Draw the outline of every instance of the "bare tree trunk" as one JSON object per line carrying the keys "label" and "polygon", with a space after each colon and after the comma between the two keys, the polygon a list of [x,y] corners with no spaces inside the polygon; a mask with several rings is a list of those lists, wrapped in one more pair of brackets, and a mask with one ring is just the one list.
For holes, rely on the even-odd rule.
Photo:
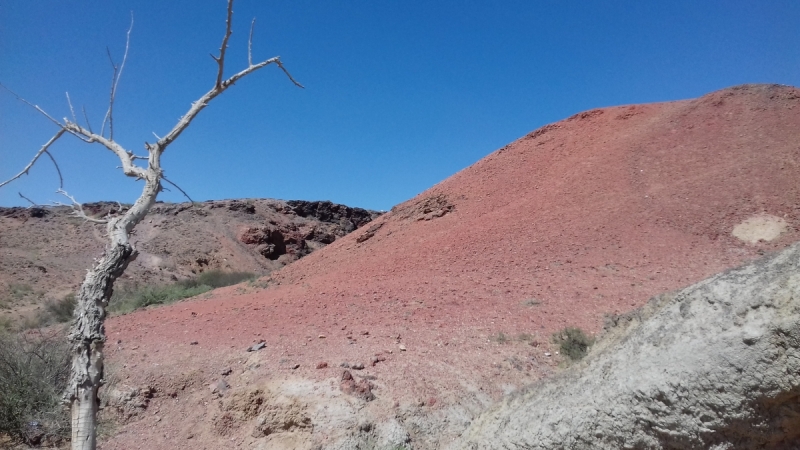
{"label": "bare tree trunk", "polygon": [[88,272],[79,292],[75,319],[72,325],[69,338],[72,343],[73,360],[70,389],[72,406],[72,446],[74,450],[95,449],[96,414],[98,409],[98,390],[103,382],[103,347],[105,339],[104,321],[106,313],[105,309],[112,294],[114,280],[121,275],[128,264],[135,256],[135,251],[131,245],[112,244],[97,265]]}
{"label": "bare tree trunk", "polygon": [[80,289],[74,317],[69,336],[72,346],[73,359],[71,377],[66,400],[71,403],[72,450],[94,450],[96,446],[96,421],[99,403],[98,392],[104,381],[103,374],[105,333],[104,324],[106,313],[105,309],[113,293],[114,281],[123,274],[129,263],[136,258],[137,252],[129,241],[130,233],[134,227],[146,214],[154,202],[160,189],[160,168],[151,164],[145,188],[137,202],[122,216],[110,220],[107,227],[110,243],[103,256],[87,274]]}
{"label": "bare tree trunk", "polygon": [[[59,131],[37,152],[30,163],[20,173],[0,184],[0,188],[26,174],[42,155],[46,154],[56,163],[49,151],[50,146],[65,134],[70,134],[87,143],[99,143],[117,156],[122,164],[121,169],[126,176],[145,181],[143,192],[131,208],[122,215],[105,219],[90,218],[85,214],[81,204],[61,189],[58,190],[72,201],[73,212],[88,221],[107,224],[109,244],[102,257],[87,274],[80,289],[69,336],[73,357],[71,378],[63,400],[72,407],[72,450],[94,450],[96,446],[96,422],[99,403],[98,392],[103,383],[103,349],[105,341],[104,323],[108,304],[112,296],[114,283],[138,254],[129,239],[134,228],[144,217],[155,202],[163,180],[182,190],[164,177],[160,164],[160,157],[168,146],[190,125],[192,121],[210,102],[240,79],[270,64],[276,64],[295,85],[302,88],[283,65],[278,55],[254,64],[251,53],[254,20],[251,24],[250,38],[248,42],[248,66],[225,80],[224,73],[226,51],[231,31],[233,0],[228,0],[226,30],[218,56],[211,55],[218,65],[216,81],[212,88],[191,105],[188,111],[168,133],[154,144],[146,143],[147,157],[135,155],[113,140],[113,108],[117,85],[127,56],[131,29],[129,29],[124,59],[119,67],[111,63],[114,69],[109,108],[102,125],[109,124],[108,138],[103,131],[94,133],[88,123],[86,128],[79,124],[73,113],[73,119],[59,122],[39,107],[17,96],[17,98],[35,109],[59,127]],[[135,161],[147,159],[147,166],[136,165]]]}

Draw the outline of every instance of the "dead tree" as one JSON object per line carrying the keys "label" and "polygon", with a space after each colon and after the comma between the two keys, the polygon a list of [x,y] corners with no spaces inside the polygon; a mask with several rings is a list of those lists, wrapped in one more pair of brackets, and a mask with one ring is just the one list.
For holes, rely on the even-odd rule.
{"label": "dead tree", "polygon": [[[70,384],[64,396],[65,402],[71,405],[72,450],[93,450],[96,446],[96,418],[99,404],[98,391],[103,383],[103,348],[105,340],[104,324],[108,303],[111,298],[115,280],[121,276],[130,262],[136,258],[137,252],[130,241],[131,231],[146,215],[162,189],[162,181],[173,184],[164,177],[161,165],[161,156],[167,148],[191,123],[194,118],[215,98],[240,79],[266,66],[273,64],[280,68],[295,85],[301,87],[284,67],[278,56],[253,64],[251,51],[254,20],[251,28],[248,43],[248,67],[227,78],[224,77],[226,51],[232,31],[233,0],[228,0],[226,28],[218,56],[211,55],[218,67],[216,79],[212,88],[191,105],[188,111],[164,137],[157,137],[157,142],[145,144],[146,155],[138,156],[113,140],[113,108],[118,83],[127,57],[131,29],[128,30],[125,55],[120,66],[113,65],[114,72],[108,109],[100,133],[94,133],[87,121],[85,127],[78,123],[71,104],[72,119],[57,120],[38,107],[17,96],[21,100],[41,113],[58,127],[58,131],[35,155],[31,161],[20,173],[0,184],[0,188],[27,173],[44,154],[51,158],[50,147],[64,135],[71,135],[89,144],[99,144],[120,158],[122,172],[127,176],[144,181],[143,191],[133,205],[125,211],[99,219],[87,216],[78,202],[59,188],[59,192],[70,198],[74,213],[88,221],[106,224],[108,244],[102,256],[88,272],[78,292],[77,303],[68,337],[72,350],[72,367]],[[140,160],[147,164],[136,164]]]}

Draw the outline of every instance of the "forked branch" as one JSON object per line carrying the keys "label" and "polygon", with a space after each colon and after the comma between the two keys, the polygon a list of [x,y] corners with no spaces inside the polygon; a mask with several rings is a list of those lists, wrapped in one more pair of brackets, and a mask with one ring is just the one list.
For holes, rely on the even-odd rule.
{"label": "forked branch", "polygon": [[248,42],[248,66],[252,66],[253,65],[252,60],[252,41],[255,23],[256,19],[254,18],[253,17],[251,24],[251,25]]}
{"label": "forked branch", "polygon": [[[178,137],[189,125],[199,112],[207,106],[209,102],[223,92],[237,81],[247,75],[270,64],[275,63],[287,76],[291,82],[301,88],[305,88],[294,79],[282,63],[278,55],[253,65],[250,53],[252,42],[248,42],[248,67],[227,79],[223,80],[225,57],[228,40],[231,34],[231,28],[233,0],[228,0],[228,4],[225,35],[220,50],[219,57],[211,55],[218,65],[217,77],[214,87],[192,104],[189,110],[179,121],[171,131],[154,145],[162,151]],[[250,37],[252,40],[252,33],[253,21]]]}
{"label": "forked branch", "polygon": [[60,126],[65,130],[81,138],[88,143],[99,143],[116,155],[120,160],[122,164],[123,173],[128,176],[136,178],[145,178],[147,169],[134,164],[134,155],[116,142],[101,135],[93,133],[87,129],[76,123],[66,120]]}
{"label": "forked branch", "polygon": [[220,88],[222,83],[224,73],[224,61],[229,39],[232,33],[232,28],[233,0],[229,0],[227,8],[226,26],[226,30],[220,49],[220,53],[219,57],[211,56],[218,64],[218,71],[215,86],[216,88]]}
{"label": "forked branch", "polygon": [[98,219],[88,216],[83,209],[82,205],[72,196],[62,189],[58,189],[57,193],[62,195],[68,198],[72,202],[68,205],[57,202],[54,204],[61,206],[67,206],[71,207],[73,215],[77,217],[81,218],[89,222],[103,224],[107,224],[109,220],[102,219]]}
{"label": "forked branch", "polygon": [[[2,187],[28,173],[31,168],[44,153],[53,161],[59,174],[60,190],[64,187],[60,169],[47,149],[66,132],[88,143],[99,143],[116,155],[122,163],[121,167],[125,175],[139,179],[144,179],[156,184],[159,178],[174,186],[191,201],[184,190],[163,177],[160,166],[160,158],[165,149],[187,128],[195,117],[215,98],[240,79],[266,66],[274,63],[283,71],[292,83],[303,89],[284,66],[278,55],[255,64],[252,63],[252,39],[255,20],[251,23],[248,45],[248,66],[224,80],[224,74],[226,51],[232,31],[233,0],[228,0],[225,32],[220,49],[219,56],[212,56],[219,66],[214,87],[193,103],[187,112],[170,131],[167,135],[161,138],[156,136],[157,142],[153,144],[144,144],[148,152],[148,157],[134,155],[113,140],[113,110],[119,81],[126,62],[130,46],[130,40],[133,24],[133,17],[131,13],[131,23],[126,35],[125,53],[119,67],[112,61],[113,74],[108,107],[100,133],[94,133],[90,127],[85,108],[83,112],[87,129],[78,123],[75,112],[68,94],[67,98],[73,120],[65,119],[58,121],[38,106],[31,103],[1,84],[0,85],[22,102],[33,108],[59,127],[59,131],[39,150],[29,164],[18,174],[0,184]],[[134,164],[137,159],[148,159],[147,168]],[[109,136],[104,137],[105,123],[109,123]]]}

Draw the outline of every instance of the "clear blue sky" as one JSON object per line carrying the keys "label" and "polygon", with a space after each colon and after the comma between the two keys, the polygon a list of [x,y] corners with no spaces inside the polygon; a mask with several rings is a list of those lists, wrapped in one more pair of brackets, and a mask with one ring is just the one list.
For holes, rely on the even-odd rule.
{"label": "clear blue sky", "polygon": [[[502,1],[382,1],[238,0],[228,59],[228,75],[245,67],[249,21],[255,16],[254,59],[279,55],[306,90],[295,88],[274,66],[257,71],[215,100],[168,150],[164,158],[165,173],[198,200],[249,197],[325,200],[376,209],[389,209],[536,128],[594,107],[690,98],[736,84],[761,82],[800,85],[800,3],[796,0],[712,0],[628,1],[556,0]],[[217,67],[208,55],[218,49],[224,29],[225,0],[0,0],[0,82],[59,118],[70,115],[64,94],[68,90],[76,109],[84,105],[96,129],[106,109],[111,74],[106,47],[120,60],[132,10],[134,21],[129,58],[121,80],[116,107],[116,139],[138,153],[154,132],[163,136],[196,99],[211,87]],[[116,170],[117,162],[106,149],[67,138],[52,149],[65,175],[66,189],[80,201],[113,200],[132,202],[142,187]],[[0,90],[0,179],[14,175],[56,130],[54,125]],[[0,190],[0,206],[23,205],[19,192],[42,204],[56,199],[57,178],[50,162],[43,160],[27,177]],[[161,194],[163,201],[183,201],[176,191]]]}

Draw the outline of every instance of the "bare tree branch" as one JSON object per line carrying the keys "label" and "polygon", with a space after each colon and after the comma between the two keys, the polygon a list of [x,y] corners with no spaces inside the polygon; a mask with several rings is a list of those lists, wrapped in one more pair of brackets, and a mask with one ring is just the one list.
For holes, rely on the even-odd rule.
{"label": "bare tree branch", "polygon": [[15,96],[16,99],[36,110],[60,128],[64,129],[68,132],[76,137],[81,140],[88,143],[93,142],[84,136],[77,134],[72,130],[69,129],[63,124],[51,116],[45,111],[37,105],[33,104],[27,100],[23,98],[7,87],[0,82],[0,86],[6,90],[10,93]]}
{"label": "bare tree branch", "polygon": [[[0,188],[21,177],[24,175],[26,175],[39,158],[45,153],[49,153],[47,152],[48,148],[66,132],[65,128],[61,128],[36,154],[33,158],[29,163],[23,170],[13,177],[1,183],[0,184]],[[61,179],[61,174],[59,169],[59,176]]]}
{"label": "bare tree branch", "polygon": [[61,206],[70,206],[73,210],[72,214],[77,217],[79,217],[89,222],[103,224],[107,224],[109,220],[102,219],[98,219],[88,216],[84,211],[81,204],[72,196],[62,189],[58,189],[56,192],[66,197],[71,201],[70,205],[62,204],[64,203],[54,202],[54,204]]}
{"label": "bare tree branch", "polygon": [[72,103],[68,92],[65,92],[68,103],[72,116],[74,122],[78,122],[77,121]]}
{"label": "bare tree branch", "polygon": [[31,103],[0,83],[1,86],[13,95],[20,101],[33,108],[46,117],[60,128],[59,132],[39,150],[32,160],[20,173],[8,180],[0,184],[0,188],[27,173],[36,162],[42,154],[47,153],[50,158],[54,163],[59,174],[60,184],[63,188],[63,178],[57,164],[52,156],[47,150],[65,131],[87,143],[92,143],[96,142],[101,144],[118,156],[122,164],[123,171],[125,175],[137,178],[145,178],[147,169],[137,166],[133,163],[135,159],[145,159],[141,157],[134,157],[132,153],[128,152],[121,146],[111,139],[106,138],[100,134],[96,134],[75,122],[71,122],[65,118],[63,123],[58,121],[48,114],[40,107]]}
{"label": "bare tree branch", "polygon": [[248,67],[253,65],[252,60],[252,41],[254,29],[254,27],[256,19],[254,18],[253,17],[251,24],[251,25],[248,42]]}
{"label": "bare tree branch", "polygon": [[63,188],[63,177],[59,166],[49,150],[45,150],[45,153],[50,159],[53,163],[57,172],[59,179],[59,189]]}
{"label": "bare tree branch", "polygon": [[18,195],[22,198],[27,201],[31,204],[28,208],[32,207],[37,206],[37,204],[27,197],[25,196],[20,192],[18,192]]}
{"label": "bare tree branch", "polygon": [[292,82],[299,87],[303,88],[303,86],[296,82],[287,70],[283,66],[278,56],[276,56],[240,71],[221,83],[221,88],[216,86],[191,105],[189,111],[181,118],[176,126],[155,145],[162,149],[162,151],[184,131],[201,110],[205,108],[209,102],[223,92],[241,78],[270,64],[275,63],[284,71]]}
{"label": "bare tree branch", "polygon": [[6,90],[14,96],[18,100],[24,103],[38,111],[52,122],[58,126],[63,128],[62,124],[44,111],[44,110],[37,105],[35,105],[25,99],[1,83],[0,82],[0,86]]}
{"label": "bare tree branch", "polygon": [[112,67],[112,72],[110,98],[109,102],[110,104],[104,116],[103,121],[101,125],[100,135],[104,135],[106,123],[109,123],[109,118],[112,111],[114,91],[114,86],[116,78],[118,72],[118,68],[114,62],[108,46],[106,49],[109,60]]}
{"label": "bare tree branch", "polygon": [[292,83],[296,85],[296,86],[304,89],[304,86],[295,80],[285,67],[283,65],[282,61],[280,61],[279,57],[276,57],[276,63],[284,73],[285,73]]}
{"label": "bare tree branch", "polygon": [[228,2],[226,24],[226,31],[220,49],[220,56],[218,57],[211,56],[218,63],[218,71],[215,86],[216,89],[221,89],[223,80],[224,65],[225,53],[228,45],[228,41],[232,33],[232,28],[233,0],[229,0]]}
{"label": "bare tree branch", "polygon": [[138,159],[142,160],[146,160],[149,158],[146,156],[142,156],[136,155],[132,152],[129,151],[127,152],[132,161],[134,161]]}
{"label": "bare tree branch", "polygon": [[[118,68],[112,61],[114,72],[108,110],[102,124],[109,123],[109,138],[103,136],[103,128],[99,134],[78,124],[69,98],[70,108],[73,114],[73,121],[64,119],[63,123],[56,120],[39,107],[29,102],[1,84],[0,85],[21,101],[37,110],[61,129],[37,154],[28,166],[15,177],[1,184],[0,187],[27,173],[42,154],[46,153],[53,162],[59,174],[60,187],[63,187],[63,178],[55,160],[47,150],[52,143],[63,135],[65,131],[88,143],[99,143],[118,156],[122,164],[122,169],[125,175],[141,179],[164,176],[160,173],[160,156],[169,144],[177,138],[208,103],[240,79],[261,68],[274,63],[285,73],[292,83],[299,87],[304,87],[296,81],[284,66],[279,55],[256,64],[250,64],[246,68],[224,80],[220,79],[224,72],[225,52],[231,32],[232,12],[233,0],[229,0],[226,24],[226,31],[219,57],[215,57],[219,67],[214,87],[192,104],[189,110],[165,137],[159,138],[156,144],[145,144],[149,154],[147,158],[135,155],[122,147],[113,140],[113,106],[119,79],[129,51],[130,36],[133,24],[133,16],[127,33],[125,53],[121,64]],[[248,44],[248,62],[252,62],[251,51],[254,20],[251,24],[250,42]],[[136,159],[148,159],[148,168],[138,166],[134,163]],[[181,189],[175,185],[187,198],[192,199]],[[87,127],[90,123],[86,117]],[[86,113],[84,108],[84,118]]]}
{"label": "bare tree branch", "polygon": [[195,203],[195,201],[190,197],[188,195],[182,188],[173,182],[168,179],[162,174],[161,179],[165,181],[179,190],[191,203]]}
{"label": "bare tree branch", "polygon": [[133,154],[129,152],[113,140],[106,138],[101,135],[93,133],[78,124],[67,121],[62,127],[74,135],[78,135],[84,138],[85,142],[92,143],[97,142],[104,146],[115,154],[120,160],[122,164],[123,173],[128,176],[139,178],[146,178],[147,169],[134,164]]}
{"label": "bare tree branch", "polygon": [[[25,100],[0,84],[17,98],[37,111],[60,128],[55,136],[43,146],[23,171],[0,187],[26,174],[42,155],[46,153],[56,166],[61,184],[58,193],[69,199],[73,214],[89,222],[106,224],[109,243],[103,255],[88,272],[77,296],[78,300],[69,336],[72,347],[73,361],[69,384],[63,398],[71,404],[73,429],[71,442],[85,449],[96,448],[96,422],[99,388],[103,383],[103,344],[105,340],[104,319],[113,284],[124,272],[129,263],[136,258],[137,252],[130,239],[135,227],[147,214],[162,189],[162,180],[179,190],[189,201],[194,202],[182,188],[164,177],[160,159],[165,149],[186,129],[201,110],[212,100],[240,79],[274,62],[296,86],[303,87],[289,74],[278,56],[253,64],[252,45],[255,20],[251,24],[248,46],[248,63],[246,68],[225,79],[225,57],[232,29],[233,0],[228,0],[225,32],[218,56],[211,55],[218,67],[213,87],[190,106],[188,111],[163,138],[156,137],[156,144],[145,143],[147,156],[137,156],[114,141],[113,113],[118,84],[127,59],[134,16],[127,33],[125,52],[121,63],[118,67],[109,54],[113,71],[107,112],[103,118],[100,133],[93,133],[84,107],[85,128],[79,124],[68,93],[67,98],[72,115],[71,119],[56,120],[39,107]],[[116,155],[121,162],[124,174],[144,181],[142,193],[125,212],[119,204],[118,214],[109,213],[103,220],[88,216],[79,202],[64,190],[59,167],[48,148],[66,132],[88,143],[99,143]],[[147,166],[136,165],[136,159],[147,159]],[[104,135],[106,122],[109,127],[109,135]]]}
{"label": "bare tree branch", "polygon": [[[131,33],[134,21],[132,10],[131,13],[131,22],[126,35],[126,43],[125,50],[122,61],[119,67],[114,63],[109,50],[107,48],[108,55],[112,65],[113,69],[112,83],[111,88],[109,102],[109,107],[106,114],[109,126],[109,139],[113,140],[113,108],[118,84],[128,56]],[[103,133],[103,129],[101,129],[101,136]],[[105,118],[104,120],[103,127],[105,126]]]}
{"label": "bare tree branch", "polygon": [[85,106],[83,107],[82,107],[84,118],[86,122],[87,128],[88,128],[91,133],[92,131],[92,130],[89,119],[88,120],[88,115],[87,115]]}

